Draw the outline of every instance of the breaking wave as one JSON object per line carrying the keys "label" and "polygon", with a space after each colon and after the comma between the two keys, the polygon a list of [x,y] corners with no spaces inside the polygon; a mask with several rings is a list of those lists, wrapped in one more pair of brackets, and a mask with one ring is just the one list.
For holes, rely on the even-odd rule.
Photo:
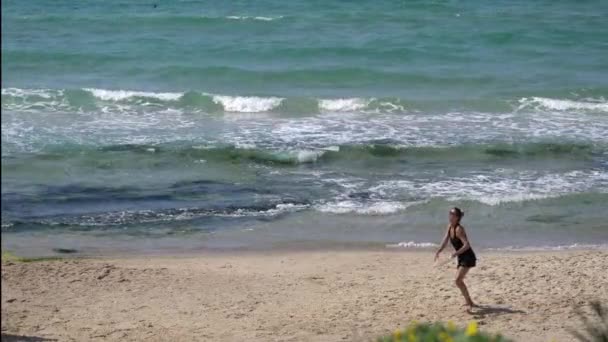
{"label": "breaking wave", "polygon": [[[48,111],[77,110],[94,110],[137,111],[155,109],[181,109],[196,112],[257,113],[268,112],[291,113],[356,112],[379,113],[414,113],[427,108],[434,108],[433,104],[415,103],[392,97],[355,97],[333,98],[293,97],[215,94],[195,91],[179,92],[160,92],[88,88],[76,89],[36,89],[2,88],[2,109],[7,110],[44,110]],[[515,110],[552,111],[560,112],[567,111],[596,113],[601,112],[608,112],[608,101],[603,98],[582,100],[554,99],[538,97],[520,98]],[[488,100],[480,100],[477,109],[475,103],[471,104],[473,110],[488,110]],[[509,100],[496,100],[494,106],[501,111],[508,107]]]}

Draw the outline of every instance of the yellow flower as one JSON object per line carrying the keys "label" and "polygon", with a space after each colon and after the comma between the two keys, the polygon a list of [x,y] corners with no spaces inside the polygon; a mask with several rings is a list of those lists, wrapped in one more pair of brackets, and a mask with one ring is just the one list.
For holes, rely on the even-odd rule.
{"label": "yellow flower", "polygon": [[467,327],[466,332],[467,337],[468,336],[475,336],[477,333],[477,322],[473,321],[472,322],[471,321]]}
{"label": "yellow flower", "polygon": [[402,335],[402,330],[398,329],[394,331],[393,336],[394,340],[400,341],[402,339],[403,333]]}
{"label": "yellow flower", "polygon": [[411,322],[407,328],[406,332],[408,337],[408,342],[417,342],[416,331],[418,323],[418,322],[414,320],[414,321]]}
{"label": "yellow flower", "polygon": [[447,324],[447,330],[450,332],[454,332],[456,330],[456,326],[453,321],[448,321]]}
{"label": "yellow flower", "polygon": [[445,332],[440,332],[439,334],[439,338],[441,342],[453,342],[453,340],[451,336],[450,336]]}

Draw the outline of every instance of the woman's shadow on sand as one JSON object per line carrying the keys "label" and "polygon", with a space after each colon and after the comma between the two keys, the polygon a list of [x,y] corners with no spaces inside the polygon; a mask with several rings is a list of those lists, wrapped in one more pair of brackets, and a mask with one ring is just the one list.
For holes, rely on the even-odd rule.
{"label": "woman's shadow on sand", "polygon": [[510,307],[491,305],[478,305],[473,309],[472,314],[474,316],[486,317],[487,316],[498,316],[506,314],[526,314],[526,312],[522,310],[510,308]]}

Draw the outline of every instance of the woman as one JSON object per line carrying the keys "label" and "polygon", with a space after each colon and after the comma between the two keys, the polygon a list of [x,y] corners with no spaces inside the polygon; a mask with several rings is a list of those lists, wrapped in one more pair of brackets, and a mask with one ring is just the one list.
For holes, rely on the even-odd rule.
{"label": "woman", "polygon": [[455,249],[455,253],[452,254],[452,258],[457,257],[457,274],[455,282],[456,285],[460,290],[465,299],[467,308],[467,312],[471,312],[472,308],[476,306],[470,297],[468,290],[464,282],[464,279],[470,269],[476,265],[476,257],[469,242],[464,228],[460,223],[464,213],[461,209],[454,207],[449,211],[449,224],[445,235],[440,247],[435,256],[436,261],[449,240]]}

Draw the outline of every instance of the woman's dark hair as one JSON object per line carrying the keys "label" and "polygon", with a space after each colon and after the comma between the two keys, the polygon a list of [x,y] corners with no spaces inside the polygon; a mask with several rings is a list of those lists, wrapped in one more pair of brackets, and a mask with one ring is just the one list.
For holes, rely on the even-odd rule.
{"label": "woman's dark hair", "polygon": [[457,207],[453,207],[449,212],[455,215],[460,219],[464,216],[464,211]]}

